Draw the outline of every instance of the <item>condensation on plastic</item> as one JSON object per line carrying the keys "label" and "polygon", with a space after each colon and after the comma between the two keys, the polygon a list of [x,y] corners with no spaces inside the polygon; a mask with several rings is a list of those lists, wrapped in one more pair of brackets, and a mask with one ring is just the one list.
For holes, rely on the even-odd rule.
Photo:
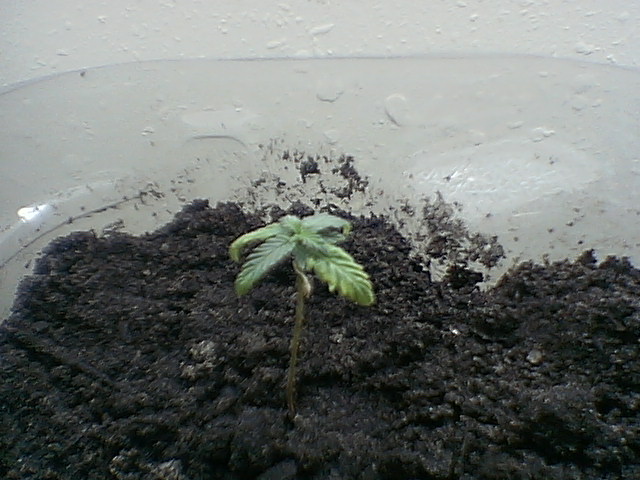
{"label": "condensation on plastic", "polygon": [[273,200],[270,189],[253,190],[252,181],[266,174],[282,179],[304,197],[299,178],[281,158],[282,150],[295,150],[336,157],[343,153],[355,156],[357,170],[369,179],[374,205],[353,198],[343,204],[355,214],[388,213],[395,202],[407,201],[418,209],[422,200],[440,193],[444,201],[460,204],[459,214],[470,230],[497,236],[508,256],[492,277],[520,261],[569,258],[590,247],[601,257],[611,254],[629,256],[636,263],[640,256],[640,72],[611,66],[533,57],[487,57],[463,58],[412,58],[237,61],[191,60],[133,63],[76,71],[5,89],[0,92],[0,319],[8,314],[18,280],[28,274],[39,251],[53,238],[75,230],[122,230],[140,234],[166,223],[183,204],[195,198],[208,198],[213,202],[261,196],[264,202]]}

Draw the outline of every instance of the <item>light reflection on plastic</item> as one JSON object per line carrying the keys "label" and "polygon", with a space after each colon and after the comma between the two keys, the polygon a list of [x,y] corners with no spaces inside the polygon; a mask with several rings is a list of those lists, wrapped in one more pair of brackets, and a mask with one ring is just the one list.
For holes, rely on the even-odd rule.
{"label": "light reflection on plastic", "polygon": [[18,208],[17,215],[20,217],[21,221],[26,222],[34,220],[35,218],[44,213],[49,209],[50,205],[48,204],[44,204],[40,205],[27,207]]}

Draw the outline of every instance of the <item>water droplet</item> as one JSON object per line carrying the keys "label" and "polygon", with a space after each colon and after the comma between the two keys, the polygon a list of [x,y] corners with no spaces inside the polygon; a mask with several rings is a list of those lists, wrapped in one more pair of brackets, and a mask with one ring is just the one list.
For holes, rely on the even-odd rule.
{"label": "water droplet", "polygon": [[530,137],[533,142],[540,142],[545,139],[555,134],[554,130],[543,127],[538,127],[533,129],[532,129],[531,133],[531,137]]}
{"label": "water droplet", "polygon": [[589,102],[587,98],[581,95],[575,95],[571,104],[573,110],[576,111],[582,111],[588,106]]}
{"label": "water droplet", "polygon": [[283,39],[279,39],[277,40],[273,40],[267,43],[266,46],[267,49],[275,49],[280,47],[285,44],[285,40]]}
{"label": "water droplet", "polygon": [[384,104],[385,112],[390,121],[396,125],[401,126],[407,123],[409,109],[407,99],[402,94],[394,93],[386,98]]}
{"label": "water droplet", "polygon": [[310,29],[309,30],[309,34],[313,36],[321,35],[326,34],[332,30],[334,28],[335,24],[331,23],[329,24],[325,24],[314,27]]}
{"label": "water droplet", "polygon": [[486,135],[484,132],[476,130],[471,130],[469,133],[470,138],[474,145],[478,146],[479,145],[483,144],[486,140]]}
{"label": "water droplet", "polygon": [[575,52],[586,56],[592,54],[596,49],[595,45],[590,45],[583,42],[579,42],[575,47]]}
{"label": "water droplet", "polygon": [[336,129],[330,129],[323,132],[326,139],[329,144],[333,145],[337,143],[340,139],[340,131]]}
{"label": "water droplet", "polygon": [[628,11],[624,11],[615,18],[619,21],[619,22],[624,23],[628,21],[631,16]]}
{"label": "water droplet", "polygon": [[333,103],[341,97],[344,92],[344,90],[340,85],[330,81],[319,81],[316,90],[316,96],[320,101]]}

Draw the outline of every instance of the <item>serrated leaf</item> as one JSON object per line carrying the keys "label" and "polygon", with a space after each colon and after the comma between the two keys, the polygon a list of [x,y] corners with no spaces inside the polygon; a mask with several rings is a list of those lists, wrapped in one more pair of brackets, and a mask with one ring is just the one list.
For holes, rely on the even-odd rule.
{"label": "serrated leaf", "polygon": [[255,285],[259,281],[263,278],[268,271],[287,257],[292,253],[296,245],[290,236],[280,234],[267,239],[249,254],[238,275],[235,282],[235,288],[238,295],[243,295],[250,291]]}
{"label": "serrated leaf", "polygon": [[266,274],[269,270],[288,256],[292,255],[296,266],[305,271],[313,270],[320,279],[328,284],[329,289],[362,305],[371,305],[375,300],[372,284],[366,272],[348,253],[336,244],[345,239],[351,228],[351,224],[347,220],[328,214],[316,214],[303,219],[290,215],[282,217],[278,222],[258,229],[241,236],[232,243],[229,249],[230,257],[236,261],[240,261],[243,249],[256,242],[262,242],[248,255],[236,280],[235,285],[238,295],[243,295],[252,289]]}
{"label": "serrated leaf", "polygon": [[291,235],[298,233],[302,230],[302,220],[294,215],[287,215],[280,218],[277,223],[281,228],[283,232],[286,232]]}
{"label": "serrated leaf", "polygon": [[239,237],[234,241],[232,243],[229,248],[229,255],[234,261],[239,262],[241,258],[243,249],[250,244],[256,242],[263,241],[278,234],[278,233],[282,232],[281,224],[275,223],[257,229],[251,232],[249,232]]}
{"label": "serrated leaf", "polygon": [[330,233],[325,231],[331,229],[335,229],[341,231],[343,236],[347,236],[351,229],[351,225],[349,221],[339,217],[324,213],[320,213],[306,217],[302,221],[302,225],[305,230],[317,233],[323,232],[324,233]]}
{"label": "serrated leaf", "polygon": [[305,254],[310,256],[321,257],[326,255],[330,255],[330,249],[336,246],[326,241],[324,235],[313,232],[306,232],[298,236],[297,241],[300,250],[303,250]]}
{"label": "serrated leaf", "polygon": [[367,274],[361,265],[357,263],[353,257],[340,247],[336,246],[331,246],[327,255],[320,257],[311,257],[306,259],[306,264],[307,268],[313,269],[314,273],[323,281],[326,282],[332,292],[337,290],[339,294],[361,305],[372,305],[375,301],[375,297],[372,284]]}

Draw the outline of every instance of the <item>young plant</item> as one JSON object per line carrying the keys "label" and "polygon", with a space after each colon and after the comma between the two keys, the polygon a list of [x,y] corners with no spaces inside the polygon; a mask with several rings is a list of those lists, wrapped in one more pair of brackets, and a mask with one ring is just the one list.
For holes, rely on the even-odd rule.
{"label": "young plant", "polygon": [[312,294],[312,284],[306,273],[312,272],[328,285],[330,291],[336,291],[341,295],[361,305],[367,306],[374,303],[375,297],[371,281],[361,265],[356,262],[353,257],[337,244],[345,239],[351,230],[351,225],[347,220],[331,215],[322,213],[306,217],[302,219],[291,215],[284,216],[279,221],[240,236],[230,245],[229,254],[234,261],[241,262],[243,250],[248,246],[255,248],[248,254],[235,282],[235,289],[239,296],[246,294],[275,266],[285,259],[291,258],[293,269],[296,275],[296,297],[295,320],[290,348],[290,360],[287,379],[286,396],[288,408],[291,416],[295,415],[295,372],[301,335],[303,329],[305,301]]}

